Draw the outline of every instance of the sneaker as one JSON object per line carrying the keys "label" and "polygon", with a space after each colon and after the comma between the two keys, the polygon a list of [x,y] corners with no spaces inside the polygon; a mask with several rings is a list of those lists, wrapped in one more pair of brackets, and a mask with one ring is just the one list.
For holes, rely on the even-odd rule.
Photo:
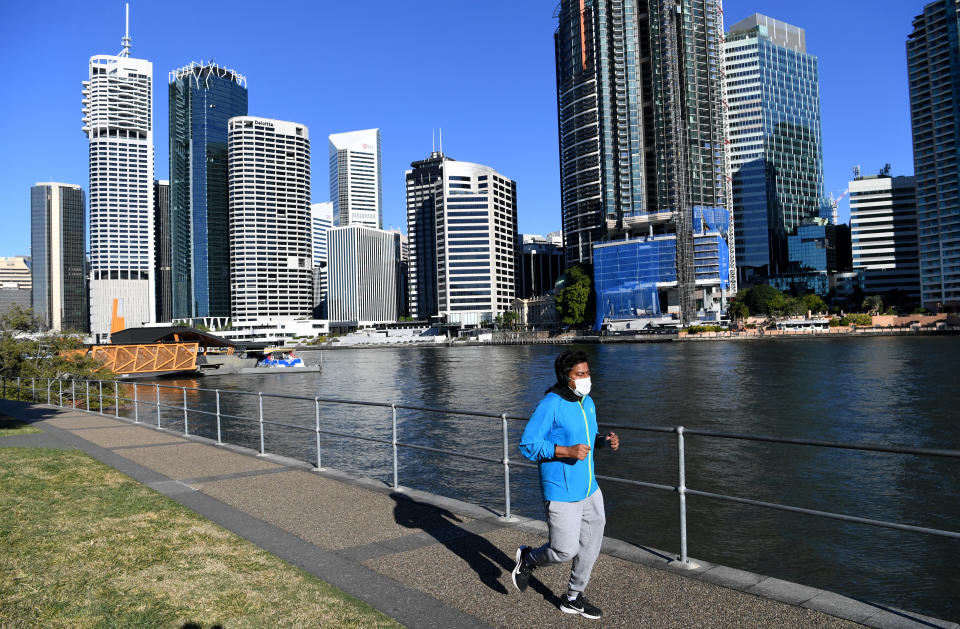
{"label": "sneaker", "polygon": [[511,575],[513,583],[519,592],[523,592],[527,589],[533,568],[527,565],[527,558],[532,549],[530,546],[520,546],[516,552],[516,563]]}
{"label": "sneaker", "polygon": [[602,616],[602,611],[587,600],[582,593],[578,593],[577,598],[571,602],[564,594],[560,607],[561,611],[570,614],[578,614],[586,618],[593,619],[600,619]]}

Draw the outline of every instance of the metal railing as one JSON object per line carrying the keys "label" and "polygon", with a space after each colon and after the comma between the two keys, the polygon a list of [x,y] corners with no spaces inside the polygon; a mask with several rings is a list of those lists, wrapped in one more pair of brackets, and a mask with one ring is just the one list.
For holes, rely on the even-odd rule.
{"label": "metal railing", "polygon": [[[509,422],[529,419],[500,413],[284,394],[201,388],[158,384],[124,383],[90,380],[48,380],[32,379],[29,391],[24,392],[24,382],[17,378],[14,385],[11,379],[2,378],[2,395],[6,400],[9,391],[16,391],[14,398],[120,418],[121,402],[133,402],[133,422],[141,424],[140,405],[155,407],[156,428],[161,428],[161,408],[183,413],[183,435],[189,435],[189,412],[216,417],[216,443],[222,445],[222,419],[234,419],[258,424],[259,454],[266,455],[265,432],[268,425],[315,433],[315,469],[322,469],[321,435],[325,435],[390,445],[392,454],[392,488],[399,489],[399,449],[403,448],[475,460],[502,466],[503,482],[504,519],[512,520],[510,474],[510,466],[537,469],[536,464],[510,459]],[[869,443],[848,443],[732,433],[676,427],[630,425],[611,423],[599,423],[604,428],[676,435],[678,482],[676,486],[596,474],[597,479],[633,486],[676,493],[679,499],[680,563],[689,565],[687,544],[686,497],[693,496],[915,533],[960,539],[960,532],[937,529],[786,505],[693,489],[686,486],[685,438],[690,435],[701,437],[932,457],[960,459],[960,450],[931,449]],[[399,441],[397,413],[400,409],[474,418],[497,419],[502,429],[502,459]],[[383,439],[322,428],[320,403],[391,409],[391,439]],[[309,427],[264,419],[263,398],[314,402],[314,422]],[[221,402],[223,393],[257,398],[258,415],[254,418],[222,413]],[[215,395],[215,412],[188,407],[188,392],[211,393]],[[160,389],[182,391],[182,404],[176,405],[161,402]],[[133,397],[119,395],[123,388]],[[77,396],[78,382],[83,392]]]}

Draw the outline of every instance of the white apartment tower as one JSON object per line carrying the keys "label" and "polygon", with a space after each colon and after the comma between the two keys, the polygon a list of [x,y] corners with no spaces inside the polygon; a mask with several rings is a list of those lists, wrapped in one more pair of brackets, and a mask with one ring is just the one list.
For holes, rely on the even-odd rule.
{"label": "white apartment tower", "polygon": [[90,293],[90,330],[95,339],[101,340],[109,335],[115,302],[117,315],[124,318],[126,326],[133,327],[155,320],[155,304],[153,200],[154,160],[152,113],[152,62],[131,58],[128,28],[119,55],[95,55],[89,59],[89,79],[83,82],[83,130],[89,139]]}
{"label": "white apartment tower", "polygon": [[229,217],[231,286],[231,316],[240,322],[310,316],[313,305],[313,264],[311,248],[310,149],[307,127],[298,123],[247,116],[232,117],[228,123]]}
{"label": "white apartment tower", "polygon": [[434,151],[428,159],[411,163],[414,169],[407,171],[407,212],[409,243],[408,287],[411,315],[422,320],[436,315],[445,316],[448,322],[474,326],[492,319],[510,309],[515,296],[517,241],[516,183],[487,166],[454,160]]}
{"label": "white apartment tower", "polygon": [[325,310],[328,286],[327,261],[327,232],[333,225],[333,202],[311,204],[311,240],[314,277],[314,303],[319,309],[321,316]]}
{"label": "white apartment tower", "polygon": [[400,258],[400,239],[397,233],[361,226],[334,227],[328,231],[329,286],[328,299],[328,317],[331,327],[354,328],[379,323],[395,322],[398,318],[398,273]]}
{"label": "white apartment tower", "polygon": [[381,137],[379,128],[329,135],[330,184],[330,197],[333,204],[333,221],[336,226],[360,225],[379,229],[383,228],[382,204]]}

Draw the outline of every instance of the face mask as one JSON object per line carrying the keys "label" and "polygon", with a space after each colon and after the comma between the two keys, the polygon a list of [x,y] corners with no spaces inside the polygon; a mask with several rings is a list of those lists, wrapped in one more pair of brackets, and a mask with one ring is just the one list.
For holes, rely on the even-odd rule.
{"label": "face mask", "polygon": [[575,386],[575,391],[578,396],[582,397],[588,395],[591,389],[591,381],[590,377],[583,378],[574,380]]}

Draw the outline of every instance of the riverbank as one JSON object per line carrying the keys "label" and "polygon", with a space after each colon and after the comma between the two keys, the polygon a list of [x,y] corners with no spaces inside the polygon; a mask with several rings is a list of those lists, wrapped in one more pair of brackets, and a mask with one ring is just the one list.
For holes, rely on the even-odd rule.
{"label": "riverbank", "polygon": [[[363,600],[407,626],[482,627],[534,627],[579,626],[578,619],[562,615],[556,608],[556,593],[564,589],[567,567],[559,566],[538,570],[529,590],[521,596],[510,583],[513,550],[521,543],[534,543],[546,532],[543,522],[521,518],[507,523],[490,510],[410,489],[392,490],[379,482],[330,470],[313,471],[309,465],[275,456],[257,456],[252,451],[98,415],[2,401],[0,411],[41,425],[47,437],[85,452],[310,573]],[[956,629],[956,624],[851,599],[830,592],[700,561],[693,570],[679,565],[670,554],[605,537],[603,552],[590,585],[590,597],[605,610],[604,627],[746,626],[853,628],[857,622],[870,627],[937,627]],[[232,566],[244,574],[246,565]]]}

